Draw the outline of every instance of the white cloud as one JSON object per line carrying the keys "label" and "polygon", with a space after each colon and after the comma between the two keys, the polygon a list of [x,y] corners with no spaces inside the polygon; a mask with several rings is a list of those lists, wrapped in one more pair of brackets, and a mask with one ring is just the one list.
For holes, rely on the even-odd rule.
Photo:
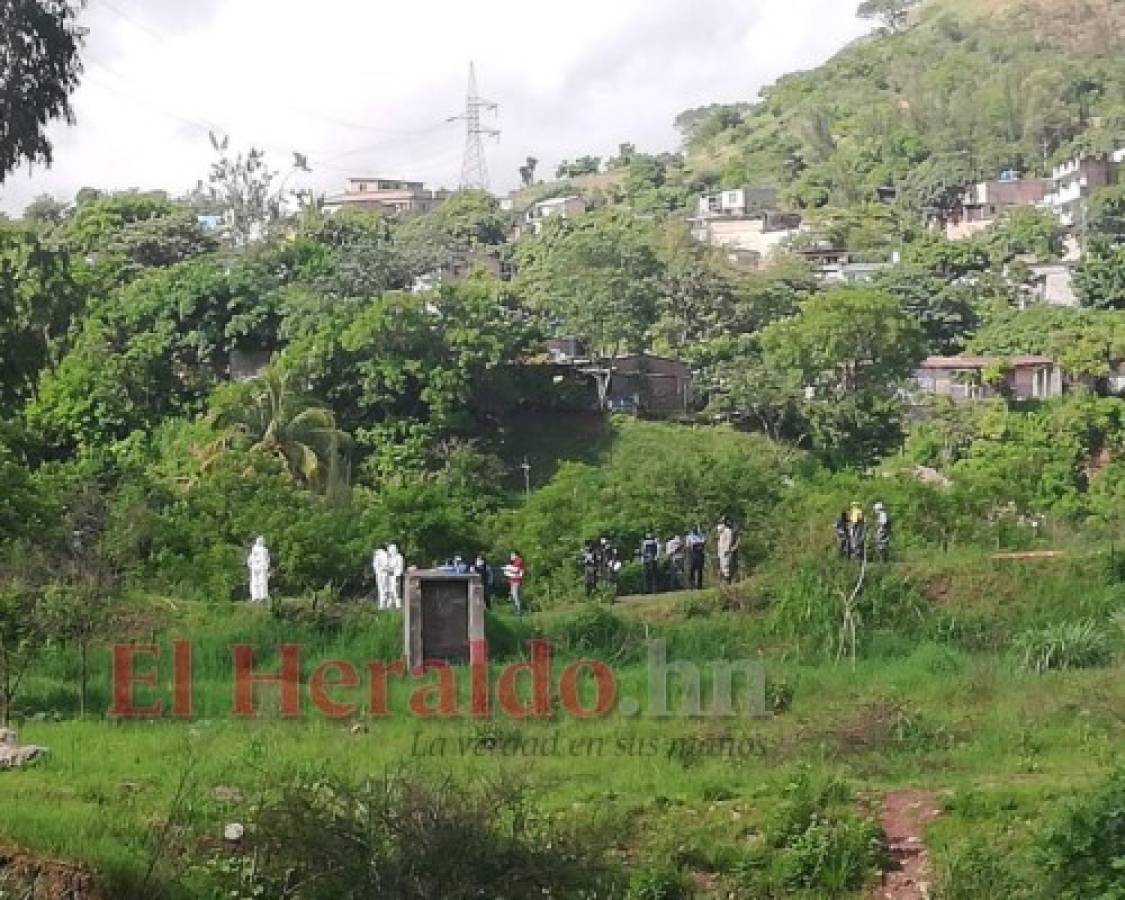
{"label": "white cloud", "polygon": [[143,0],[92,0],[84,19],[90,30],[85,81],[74,97],[78,126],[54,126],[55,163],[51,170],[13,173],[0,190],[0,207],[17,212],[41,191],[69,199],[84,184],[103,188],[158,187],[179,193],[204,175],[212,154],[205,135],[210,126],[230,134],[233,146],[263,145],[281,167],[290,148],[309,154],[315,172],[307,181],[319,190],[336,188],[348,173],[401,175],[455,187],[464,138],[460,123],[445,123],[463,107],[468,60],[476,59],[482,94],[499,103],[500,143],[486,146],[495,190],[510,189],[525,155],[536,155],[546,174],[564,157],[610,153],[624,140],[653,151],[676,146],[672,119],[683,109],[712,102],[753,99],[761,87],[786,72],[816,64],[865,30],[853,16],[854,0],[574,0],[562,7],[505,0],[412,0],[393,4],[355,0]]}

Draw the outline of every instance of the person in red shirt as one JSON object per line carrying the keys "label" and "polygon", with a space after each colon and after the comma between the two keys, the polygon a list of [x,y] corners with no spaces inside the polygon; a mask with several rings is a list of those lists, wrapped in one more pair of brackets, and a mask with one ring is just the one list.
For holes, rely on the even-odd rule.
{"label": "person in red shirt", "polygon": [[521,591],[525,575],[525,567],[524,562],[517,550],[511,554],[509,564],[504,567],[504,574],[507,580],[515,614],[522,615]]}

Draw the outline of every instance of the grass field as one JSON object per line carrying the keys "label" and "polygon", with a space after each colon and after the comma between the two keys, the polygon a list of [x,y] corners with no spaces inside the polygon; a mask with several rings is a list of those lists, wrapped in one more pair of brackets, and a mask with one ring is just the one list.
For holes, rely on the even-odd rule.
{"label": "grass field", "polygon": [[[244,821],[258,799],[297,774],[322,771],[352,779],[401,771],[466,780],[525,780],[537,803],[551,816],[605,819],[613,823],[616,855],[634,867],[672,865],[688,874],[700,895],[757,896],[746,885],[746,862],[796,779],[838,780],[849,788],[847,806],[875,818],[884,793],[904,787],[931,792],[945,812],[927,831],[937,880],[995,877],[1020,896],[1014,874],[981,873],[971,849],[984,843],[1004,847],[1002,866],[1019,866],[1034,844],[1033,826],[1053,817],[1063,800],[1095,784],[1121,762],[1125,729],[1125,668],[1118,657],[1101,666],[1035,674],[1025,670],[1009,641],[981,638],[1025,628],[1061,612],[1070,618],[1106,610],[1121,596],[1095,573],[1045,569],[1015,572],[980,555],[912,561],[894,576],[923,585],[928,607],[917,629],[864,633],[855,665],[785,638],[759,604],[762,587],[751,581],[736,593],[740,611],[713,591],[619,604],[612,613],[589,606],[555,609],[519,620],[499,610],[490,618],[494,686],[504,664],[525,659],[528,638],[546,636],[555,646],[554,681],[567,663],[586,656],[613,661],[619,697],[640,700],[641,715],[625,716],[621,706],[602,719],[580,721],[559,710],[548,720],[417,719],[408,709],[419,682],[390,680],[390,718],[327,721],[305,700],[306,715],[290,722],[277,717],[275,691],[259,690],[260,719],[232,721],[230,644],[253,643],[261,671],[277,670],[276,648],[285,641],[301,644],[305,676],[320,659],[385,660],[398,657],[400,618],[353,613],[329,625],[308,612],[279,621],[264,611],[137,598],[130,639],[162,643],[189,636],[194,646],[196,718],[191,722],[52,719],[75,704],[76,654],[60,648],[42,660],[22,693],[21,740],[49,746],[51,755],[29,769],[0,773],[0,834],[5,842],[42,854],[88,862],[107,897],[217,897],[204,861],[228,822]],[[765,665],[771,715],[654,719],[644,714],[648,698],[645,638],[664,638],[671,660],[754,659]],[[108,651],[98,651],[93,668],[92,709],[107,709],[110,698]]]}

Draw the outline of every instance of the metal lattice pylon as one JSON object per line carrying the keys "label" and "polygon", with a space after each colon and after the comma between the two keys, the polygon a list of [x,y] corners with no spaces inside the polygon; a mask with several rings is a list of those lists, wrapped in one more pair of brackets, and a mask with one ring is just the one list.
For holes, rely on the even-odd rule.
{"label": "metal lattice pylon", "polygon": [[487,161],[484,152],[483,137],[499,138],[499,130],[483,125],[481,119],[483,112],[496,114],[498,105],[481,97],[478,91],[474,64],[470,63],[466,108],[462,115],[451,117],[448,121],[464,121],[466,125],[466,139],[460,185],[461,189],[478,189],[487,191],[489,187]]}

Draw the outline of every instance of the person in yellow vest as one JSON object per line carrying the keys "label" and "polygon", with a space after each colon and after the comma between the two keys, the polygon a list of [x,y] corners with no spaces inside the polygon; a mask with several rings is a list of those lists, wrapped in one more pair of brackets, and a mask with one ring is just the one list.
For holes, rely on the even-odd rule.
{"label": "person in yellow vest", "polygon": [[853,501],[848,513],[849,545],[850,554],[853,559],[863,559],[866,555],[866,527],[863,508],[858,501]]}

